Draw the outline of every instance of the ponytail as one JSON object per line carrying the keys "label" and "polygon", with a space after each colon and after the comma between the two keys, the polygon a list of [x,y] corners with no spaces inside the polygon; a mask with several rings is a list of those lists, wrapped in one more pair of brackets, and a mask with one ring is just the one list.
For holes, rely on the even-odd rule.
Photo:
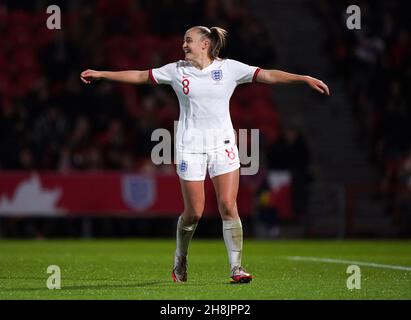
{"label": "ponytail", "polygon": [[221,28],[217,27],[212,27],[210,30],[210,37],[211,42],[209,54],[210,58],[214,59],[218,58],[221,47],[222,48],[225,46],[226,42],[227,31]]}
{"label": "ponytail", "polygon": [[224,47],[226,43],[227,31],[219,27],[211,27],[210,29],[206,27],[200,26],[196,26],[198,27],[194,27],[191,29],[197,29],[200,34],[204,37],[208,38],[210,41],[210,45],[208,54],[211,59],[217,59],[219,55],[220,50]]}

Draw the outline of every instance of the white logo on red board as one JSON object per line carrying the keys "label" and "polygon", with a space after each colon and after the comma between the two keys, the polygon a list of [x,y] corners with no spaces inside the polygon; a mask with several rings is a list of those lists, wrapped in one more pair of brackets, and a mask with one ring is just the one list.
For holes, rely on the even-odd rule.
{"label": "white logo on red board", "polygon": [[0,196],[0,213],[3,215],[22,215],[26,214],[47,215],[57,215],[64,211],[58,207],[58,202],[62,194],[62,189],[57,187],[52,189],[47,189],[42,186],[41,179],[37,174],[34,174],[29,177],[18,184],[10,200],[6,195],[2,194]]}
{"label": "white logo on red board", "polygon": [[156,185],[155,178],[139,175],[124,175],[122,178],[122,196],[125,203],[132,209],[142,210],[146,209],[150,207],[155,203],[156,195]]}

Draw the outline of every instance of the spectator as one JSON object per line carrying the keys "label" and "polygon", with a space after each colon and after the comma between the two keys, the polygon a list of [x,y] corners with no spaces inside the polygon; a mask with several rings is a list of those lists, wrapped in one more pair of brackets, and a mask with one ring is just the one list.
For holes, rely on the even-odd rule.
{"label": "spectator", "polygon": [[[197,0],[161,1],[161,5],[146,1],[122,0],[118,2],[109,1],[89,2],[81,0],[62,6],[62,21],[66,27],[61,30],[50,32],[44,25],[44,1],[35,0],[25,4],[8,1],[1,4],[0,13],[8,18],[0,21],[0,34],[5,44],[0,50],[0,83],[1,129],[0,147],[2,151],[0,165],[2,169],[26,169],[90,170],[101,169],[134,170],[148,167],[143,163],[150,158],[152,130],[162,127],[174,132],[173,121],[178,119],[178,105],[175,97],[165,90],[153,90],[149,88],[135,88],[103,82],[86,91],[77,77],[84,65],[92,65],[96,68],[118,69],[124,67],[157,67],[170,57],[174,59],[181,56],[181,34],[190,24],[186,17],[199,24],[220,24],[232,30],[230,45],[225,55],[235,52],[246,52],[240,48],[249,47],[260,49],[248,51],[251,55],[241,57],[258,66],[271,65],[276,52],[268,39],[268,32],[260,22],[251,16],[244,0],[239,6],[237,1],[228,0],[221,5],[216,1],[201,2]],[[276,134],[276,107],[271,99],[264,99],[264,109],[269,118],[261,116],[261,121],[270,121],[270,126],[262,124],[263,131],[271,140]],[[258,87],[251,86],[244,89],[248,96],[256,96]],[[154,167],[159,171],[169,172],[169,168]],[[15,61],[15,68],[10,68],[8,61]],[[175,15],[169,15],[171,8]],[[101,49],[96,44],[106,47]]]}
{"label": "spectator", "polygon": [[287,126],[280,135],[279,139],[270,146],[268,150],[268,165],[269,169],[280,170],[286,170],[290,171],[292,178],[292,194],[293,212],[301,219],[304,215],[307,207],[308,195],[308,185],[311,180],[311,177],[309,172],[310,158],[309,149],[303,135],[296,127]]}

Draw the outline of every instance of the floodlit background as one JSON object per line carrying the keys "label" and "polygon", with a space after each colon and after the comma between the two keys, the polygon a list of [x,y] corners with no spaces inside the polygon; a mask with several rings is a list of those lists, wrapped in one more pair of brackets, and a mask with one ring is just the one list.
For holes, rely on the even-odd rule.
{"label": "floodlit background", "polygon": [[[175,0],[26,1],[2,0],[0,8],[0,299],[234,299],[237,305],[257,299],[411,299],[411,293],[411,87],[411,52],[409,11],[405,1],[371,0],[355,1],[361,11],[360,20],[352,20],[346,12],[351,1],[301,0],[209,0]],[[170,87],[147,85],[135,86],[102,81],[87,86],[80,81],[80,72],[88,68],[102,70],[148,69],[181,59],[183,33],[193,25],[220,26],[229,31],[228,45],[221,55],[266,69],[278,69],[320,78],[330,87],[331,97],[323,96],[303,85],[277,86],[251,84],[239,86],[231,100],[231,115],[235,129],[260,130],[258,175],[241,176],[238,204],[245,234],[242,264],[255,278],[249,285],[228,285],[230,272],[212,182],[206,181],[206,208],[190,246],[187,284],[173,284],[170,276],[175,248],[176,221],[183,208],[182,196],[174,165],[153,165],[151,151],[158,141],[151,141],[151,133],[159,127],[172,131],[180,113],[177,98]],[[56,24],[47,11],[48,5],[57,5],[61,12],[61,29],[49,30],[46,21]],[[360,29],[347,29],[347,25],[356,24]]]}
{"label": "floodlit background", "polygon": [[[196,0],[164,1],[11,1],[5,0],[0,6],[0,236],[38,238],[69,237],[173,237],[177,218],[182,209],[182,198],[174,165],[154,166],[150,157],[152,148],[151,133],[157,128],[165,128],[172,132],[179,113],[177,98],[169,86],[136,86],[106,82],[84,85],[79,78],[80,71],[88,68],[103,70],[147,69],[164,65],[182,58],[181,44],[185,30],[194,25],[219,26],[229,31],[228,45],[221,55],[267,69],[279,69],[320,78],[330,86],[331,97],[324,97],[304,86],[244,85],[238,88],[231,101],[231,116],[236,129],[260,129],[259,173],[253,176],[242,176],[238,203],[247,238],[296,238],[409,237],[411,233],[411,109],[410,105],[411,63],[410,21],[403,1],[359,1],[361,29],[348,30],[346,10],[350,1],[234,1],[200,1]],[[221,224],[212,187],[208,180],[206,212],[196,234],[201,237],[221,237]],[[48,30],[46,22],[51,15],[46,12],[48,5],[58,5],[61,10],[61,30]]]}

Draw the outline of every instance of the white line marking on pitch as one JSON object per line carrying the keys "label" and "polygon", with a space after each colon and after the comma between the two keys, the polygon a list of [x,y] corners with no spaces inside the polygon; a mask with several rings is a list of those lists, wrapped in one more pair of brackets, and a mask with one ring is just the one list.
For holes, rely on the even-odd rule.
{"label": "white line marking on pitch", "polygon": [[369,267],[381,268],[398,270],[407,271],[411,271],[411,267],[394,265],[390,265],[374,263],[357,261],[347,260],[334,259],[328,258],[310,257],[298,256],[290,256],[292,257],[287,257],[288,260],[301,261],[305,261],[322,262],[326,263],[343,264],[352,264],[364,266]]}

